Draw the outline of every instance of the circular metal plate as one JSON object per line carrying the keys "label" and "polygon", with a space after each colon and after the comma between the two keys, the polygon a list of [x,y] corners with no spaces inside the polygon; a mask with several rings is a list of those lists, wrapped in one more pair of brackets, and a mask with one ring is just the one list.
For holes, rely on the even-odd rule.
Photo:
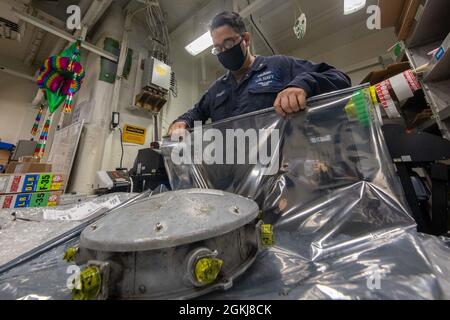
{"label": "circular metal plate", "polygon": [[114,212],[85,229],[81,235],[80,246],[92,250],[111,252],[131,252],[152,250],[173,247],[219,236],[237,229],[251,222],[258,216],[259,208],[254,201],[237,195],[220,191],[210,190],[191,189],[164,193],[138,202]]}

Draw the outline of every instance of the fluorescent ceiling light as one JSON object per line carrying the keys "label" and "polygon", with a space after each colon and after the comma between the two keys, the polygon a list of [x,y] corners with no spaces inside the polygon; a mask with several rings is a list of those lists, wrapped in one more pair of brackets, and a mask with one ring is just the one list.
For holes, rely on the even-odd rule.
{"label": "fluorescent ceiling light", "polygon": [[185,47],[185,48],[191,55],[195,56],[199,54],[213,45],[213,41],[210,33],[209,31],[204,34]]}
{"label": "fluorescent ceiling light", "polygon": [[344,0],[344,15],[348,15],[356,12],[360,10],[366,6],[366,0]]}

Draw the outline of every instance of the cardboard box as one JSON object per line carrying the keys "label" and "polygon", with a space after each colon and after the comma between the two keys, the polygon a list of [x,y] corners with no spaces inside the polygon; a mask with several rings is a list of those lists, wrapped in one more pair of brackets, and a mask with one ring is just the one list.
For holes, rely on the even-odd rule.
{"label": "cardboard box", "polygon": [[381,28],[395,27],[399,28],[400,24],[400,20],[403,10],[405,4],[405,0],[378,0],[378,5],[381,11]]}
{"label": "cardboard box", "polygon": [[384,28],[391,27],[395,27],[395,31],[398,37],[398,40],[402,41],[407,39],[411,33],[412,29],[414,25],[415,17],[421,1],[419,0],[379,0],[378,5],[381,11],[381,27]]}
{"label": "cardboard box", "polygon": [[398,40],[403,41],[407,39],[410,35],[413,29],[414,24],[416,15],[421,2],[420,0],[406,0],[403,9],[399,22],[399,24],[396,30],[398,36]]}
{"label": "cardboard box", "polygon": [[9,162],[10,155],[10,151],[2,149],[0,149],[0,173],[2,173],[6,168]]}
{"label": "cardboard box", "polygon": [[51,164],[45,163],[22,162],[11,162],[7,167],[5,173],[8,174],[14,174],[35,173],[47,173],[52,171],[52,167]]}
{"label": "cardboard box", "polygon": [[10,156],[10,152],[9,150],[1,149],[0,150],[0,163],[7,163],[9,160]]}
{"label": "cardboard box", "polygon": [[63,175],[54,173],[40,173],[35,174],[26,174],[4,175],[0,175],[0,194],[23,193],[27,193],[47,191],[58,191],[63,190]]}
{"label": "cardboard box", "polygon": [[19,158],[19,162],[25,162],[40,163],[40,159],[39,157],[29,156],[23,156]]}
{"label": "cardboard box", "polygon": [[9,159],[10,155],[10,151],[5,149],[0,149],[0,159]]}
{"label": "cardboard box", "polygon": [[411,69],[410,65],[407,61],[402,63],[398,63],[390,65],[385,69],[377,71],[374,71],[370,73],[365,77],[361,83],[365,83],[370,82],[371,85],[374,85],[390,78],[410,69]]}
{"label": "cardboard box", "polygon": [[16,194],[0,195],[0,209],[21,208],[47,207],[58,206],[62,192],[37,192],[35,193],[26,193]]}

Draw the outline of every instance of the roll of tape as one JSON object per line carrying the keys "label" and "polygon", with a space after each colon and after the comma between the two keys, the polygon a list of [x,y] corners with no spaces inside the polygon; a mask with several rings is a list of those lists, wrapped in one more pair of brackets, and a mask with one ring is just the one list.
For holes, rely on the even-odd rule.
{"label": "roll of tape", "polygon": [[401,116],[396,107],[394,100],[389,91],[393,89],[389,80],[386,80],[376,85],[375,88],[377,95],[383,108],[390,119],[397,118],[401,118]]}
{"label": "roll of tape", "polygon": [[414,96],[413,90],[412,89],[407,79],[403,73],[389,79],[390,82],[393,90],[397,98],[400,102],[408,99]]}

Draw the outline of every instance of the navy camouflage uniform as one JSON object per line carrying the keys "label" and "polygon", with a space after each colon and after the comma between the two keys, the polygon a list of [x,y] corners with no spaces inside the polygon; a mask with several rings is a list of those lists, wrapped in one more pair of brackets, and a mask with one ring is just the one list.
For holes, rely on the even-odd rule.
{"label": "navy camouflage uniform", "polygon": [[351,87],[351,80],[346,74],[325,63],[316,64],[308,61],[286,56],[273,56],[267,57],[257,56],[251,68],[238,84],[235,77],[229,72],[217,80],[207,91],[195,107],[180,117],[175,121],[185,121],[191,129],[194,125],[194,121],[200,121],[204,123],[210,119],[214,122],[235,116],[273,107],[277,94],[287,88],[292,87],[303,88],[309,97]]}

